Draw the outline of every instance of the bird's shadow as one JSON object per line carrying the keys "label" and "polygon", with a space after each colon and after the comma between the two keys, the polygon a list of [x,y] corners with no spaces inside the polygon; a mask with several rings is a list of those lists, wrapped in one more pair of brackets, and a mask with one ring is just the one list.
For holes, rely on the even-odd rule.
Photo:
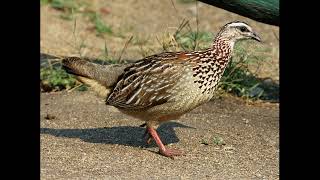
{"label": "bird's shadow", "polygon": [[[146,136],[144,138],[145,128],[141,127],[127,126],[120,126],[116,127],[93,128],[85,129],[63,129],[45,128],[41,128],[40,131],[41,134],[48,134],[57,137],[74,138],[78,138],[86,142],[92,143],[115,144],[136,147],[156,147],[155,143],[152,143],[149,145],[146,144]],[[195,128],[188,126],[175,122],[169,122],[161,124],[157,130],[160,137],[164,144],[177,143],[179,140],[174,131],[175,126],[176,127],[191,128],[195,129]]]}

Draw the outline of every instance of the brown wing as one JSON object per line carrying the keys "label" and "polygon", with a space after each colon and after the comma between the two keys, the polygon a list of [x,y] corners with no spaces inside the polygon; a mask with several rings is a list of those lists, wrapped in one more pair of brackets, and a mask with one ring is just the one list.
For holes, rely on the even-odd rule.
{"label": "brown wing", "polygon": [[107,103],[118,108],[124,108],[130,110],[146,108],[157,105],[165,103],[170,98],[170,94],[169,90],[174,86],[181,76],[181,73],[179,73],[183,67],[183,64],[188,57],[182,53],[163,53],[156,55],[147,57],[135,63],[131,66],[125,69],[125,72],[108,98]]}

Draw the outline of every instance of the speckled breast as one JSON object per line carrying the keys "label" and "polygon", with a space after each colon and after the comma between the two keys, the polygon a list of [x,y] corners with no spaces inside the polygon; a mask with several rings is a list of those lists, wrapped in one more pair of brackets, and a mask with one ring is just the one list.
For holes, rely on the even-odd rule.
{"label": "speckled breast", "polygon": [[[171,92],[169,93],[176,94],[168,101],[173,101],[178,103],[174,106],[178,106],[181,110],[182,111],[187,111],[191,110],[200,105],[209,101],[213,97],[214,93],[213,93],[217,84],[217,82],[215,81],[207,84],[206,87],[202,84],[197,83],[202,80],[198,76],[194,76],[194,71],[193,71],[191,66],[188,67],[186,67],[181,77],[178,81],[175,87],[170,90]],[[209,78],[209,83],[210,81],[211,79]]]}

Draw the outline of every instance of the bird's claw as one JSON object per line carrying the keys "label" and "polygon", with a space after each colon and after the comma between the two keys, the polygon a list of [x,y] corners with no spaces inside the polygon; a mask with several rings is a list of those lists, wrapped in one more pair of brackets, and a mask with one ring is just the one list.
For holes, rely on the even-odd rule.
{"label": "bird's claw", "polygon": [[185,154],[181,151],[176,149],[170,149],[166,148],[165,150],[161,150],[160,148],[159,153],[167,157],[174,159],[174,156],[180,156]]}

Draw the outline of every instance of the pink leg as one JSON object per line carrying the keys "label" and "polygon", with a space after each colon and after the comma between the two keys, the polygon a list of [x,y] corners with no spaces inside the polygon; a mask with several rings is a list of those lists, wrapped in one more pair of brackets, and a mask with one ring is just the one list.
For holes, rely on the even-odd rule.
{"label": "pink leg", "polygon": [[173,156],[178,156],[184,154],[181,151],[173,149],[169,149],[164,146],[159,136],[158,135],[158,134],[155,129],[151,127],[147,127],[147,130],[151,136],[155,141],[159,148],[159,150],[160,154],[164,155],[164,156],[173,158]]}

